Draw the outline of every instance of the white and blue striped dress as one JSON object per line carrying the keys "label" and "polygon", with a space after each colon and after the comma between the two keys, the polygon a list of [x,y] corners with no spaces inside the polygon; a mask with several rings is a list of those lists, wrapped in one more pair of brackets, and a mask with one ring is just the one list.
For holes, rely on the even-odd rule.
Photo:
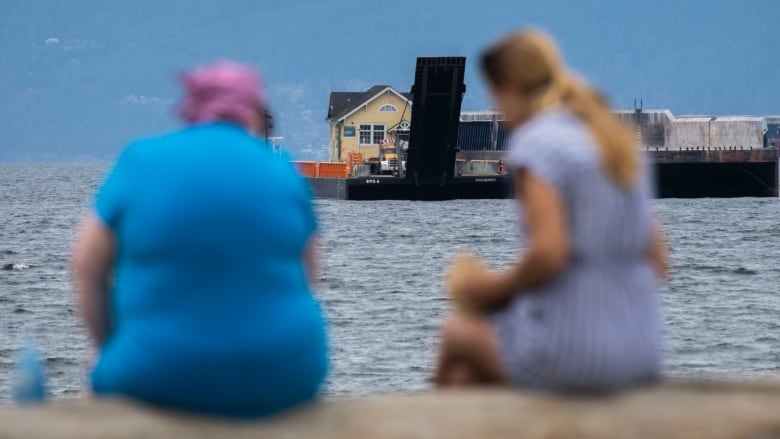
{"label": "white and blue striped dress", "polygon": [[514,169],[526,169],[553,186],[561,196],[565,207],[570,237],[571,257],[563,272],[542,286],[517,295],[508,307],[491,315],[490,319],[499,340],[504,369],[512,382],[521,387],[557,390],[606,390],[624,387],[651,379],[659,374],[661,359],[661,322],[657,291],[658,281],[647,258],[654,218],[650,201],[652,192],[648,170],[644,170],[636,185],[627,189],[617,186],[604,171],[597,148],[587,126],[576,117],[562,110],[555,110],[538,115],[513,133],[506,163]]}

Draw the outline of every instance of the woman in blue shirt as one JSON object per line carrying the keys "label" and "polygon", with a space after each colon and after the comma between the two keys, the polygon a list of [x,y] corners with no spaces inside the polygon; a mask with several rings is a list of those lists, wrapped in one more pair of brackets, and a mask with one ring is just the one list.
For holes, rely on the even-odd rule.
{"label": "woman in blue shirt", "polygon": [[74,278],[84,322],[101,355],[92,373],[92,386],[98,395],[124,395],[157,405],[224,416],[259,418],[315,398],[327,372],[326,335],[321,311],[310,290],[315,273],[315,221],[307,185],[287,160],[272,153],[265,138],[267,131],[266,105],[257,73],[236,63],[218,62],[183,76],[185,95],[180,110],[188,126],[178,132],[133,143],[125,149],[96,196],[94,211],[84,221],[73,255]]}

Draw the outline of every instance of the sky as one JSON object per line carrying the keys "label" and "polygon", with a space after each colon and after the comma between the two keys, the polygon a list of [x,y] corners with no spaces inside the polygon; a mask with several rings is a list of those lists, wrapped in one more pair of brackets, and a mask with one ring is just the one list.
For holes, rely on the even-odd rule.
{"label": "sky", "polygon": [[112,160],[128,142],[180,128],[174,109],[180,95],[176,77],[182,71],[215,59],[231,59],[251,64],[262,71],[278,131],[287,149],[298,159],[327,159],[327,101],[331,91],[360,91],[376,84],[387,84],[406,92],[412,85],[416,56],[467,56],[465,110],[489,109],[490,103],[476,64],[479,54],[491,42],[510,31],[529,25],[545,29],[558,40],[568,64],[607,94],[616,108],[631,108],[635,99],[642,99],[646,108],[667,108],[676,114],[780,114],[779,1],[585,0],[506,1],[408,0],[362,2],[341,0],[136,0],[129,2],[94,0],[0,0],[0,162]]}

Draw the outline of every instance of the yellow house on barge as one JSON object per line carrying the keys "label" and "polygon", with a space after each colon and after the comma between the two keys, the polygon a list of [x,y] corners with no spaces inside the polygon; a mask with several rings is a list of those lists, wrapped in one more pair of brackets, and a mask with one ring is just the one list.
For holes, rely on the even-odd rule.
{"label": "yellow house on barge", "polygon": [[346,161],[350,153],[361,153],[365,160],[379,158],[379,148],[384,144],[397,141],[401,143],[408,142],[412,107],[411,94],[399,92],[387,85],[376,85],[363,92],[331,92],[326,121],[329,123],[329,160],[333,162]]}

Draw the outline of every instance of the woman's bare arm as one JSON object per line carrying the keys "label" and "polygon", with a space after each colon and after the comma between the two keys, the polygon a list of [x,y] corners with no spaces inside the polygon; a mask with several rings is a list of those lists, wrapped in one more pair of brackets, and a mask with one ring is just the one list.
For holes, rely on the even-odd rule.
{"label": "woman's bare arm", "polygon": [[93,216],[89,216],[83,221],[75,243],[73,249],[71,262],[74,285],[81,314],[88,332],[98,347],[102,346],[111,331],[111,322],[109,304],[110,281],[116,254],[116,240],[113,232],[98,219]]}
{"label": "woman's bare arm", "polygon": [[478,281],[482,286],[474,285],[472,291],[475,300],[488,307],[499,306],[509,300],[519,291],[537,286],[546,282],[558,275],[567,264],[570,254],[570,241],[565,209],[562,199],[555,188],[529,171],[524,171],[517,174],[517,195],[522,204],[528,239],[528,248],[513,268],[498,274],[487,274]]}
{"label": "woman's bare arm", "polygon": [[653,228],[652,233],[650,246],[648,254],[648,258],[659,278],[664,280],[668,279],[669,264],[668,259],[668,248],[664,233],[659,225],[655,224]]}

